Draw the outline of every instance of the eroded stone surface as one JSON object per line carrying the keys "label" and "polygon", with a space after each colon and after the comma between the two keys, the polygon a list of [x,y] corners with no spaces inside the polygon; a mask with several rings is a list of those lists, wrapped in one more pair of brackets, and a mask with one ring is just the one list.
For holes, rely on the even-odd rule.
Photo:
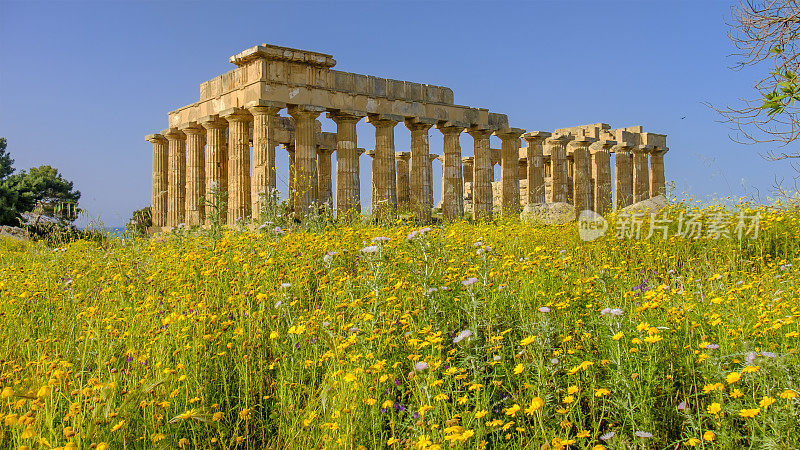
{"label": "eroded stone surface", "polygon": [[[481,108],[457,105],[449,88],[332,70],[337,62],[328,54],[264,44],[244,50],[229,59],[237,68],[201,84],[199,101],[168,113],[168,130],[146,137],[153,144],[152,203],[154,229],[164,229],[184,223],[191,226],[211,223],[207,201],[218,194],[228,199],[217,210],[220,221],[230,224],[257,215],[276,186],[275,147],[280,143],[289,155],[289,204],[300,218],[316,205],[327,203],[343,216],[360,210],[359,156],[364,150],[356,148],[356,124],[365,117],[377,129],[372,168],[372,212],[381,218],[393,215],[399,203],[421,221],[430,221],[434,182],[441,183],[443,216],[456,221],[469,212],[475,220],[492,219],[496,205],[505,215],[516,215],[524,205],[571,204],[578,210],[591,209],[602,214],[666,193],[664,154],[668,151],[666,135],[643,131],[643,126],[616,128],[600,123],[561,128],[548,132],[510,128],[507,116]],[[394,136],[401,121],[412,135],[409,152],[395,152]],[[430,154],[429,131],[434,126],[442,133],[443,155]],[[473,156],[464,156],[458,136],[468,132],[474,141]],[[337,124],[337,133],[322,132],[319,117],[323,112]],[[442,180],[432,180],[432,159],[442,161]],[[493,133],[501,139],[502,149],[490,149],[489,138]],[[333,187],[331,161],[335,151],[337,185]],[[501,164],[500,180],[494,181],[494,164]],[[521,136],[527,145],[520,148]]]}

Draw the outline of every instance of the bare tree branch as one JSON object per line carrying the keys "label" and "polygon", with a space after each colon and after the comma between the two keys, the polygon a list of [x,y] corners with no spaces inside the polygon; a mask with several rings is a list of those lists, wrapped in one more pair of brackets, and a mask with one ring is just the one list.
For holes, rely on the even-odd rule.
{"label": "bare tree branch", "polygon": [[[754,83],[755,98],[742,100],[739,106],[716,107],[705,103],[723,117],[723,121],[732,124],[734,133],[729,137],[735,142],[751,144],[756,143],[776,143],[780,147],[786,146],[800,138],[800,90],[797,75],[800,69],[800,4],[797,0],[741,0],[739,4],[732,7],[728,35],[737,51],[733,55],[737,59],[732,69],[741,70],[747,67],[758,67],[772,63],[767,75]],[[769,159],[776,160],[800,157],[800,151],[772,151],[763,156]]]}

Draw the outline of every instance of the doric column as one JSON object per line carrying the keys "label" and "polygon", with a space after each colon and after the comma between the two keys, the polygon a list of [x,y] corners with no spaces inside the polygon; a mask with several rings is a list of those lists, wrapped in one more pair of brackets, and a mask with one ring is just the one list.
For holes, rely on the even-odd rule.
{"label": "doric column", "polygon": [[634,193],[633,191],[634,202],[638,202],[646,200],[649,198],[649,185],[648,154],[652,147],[645,145],[638,145],[633,148],[633,179]]}
{"label": "doric column", "polygon": [[464,183],[472,183],[474,178],[474,157],[462,157],[462,175]]}
{"label": "doric column", "polygon": [[251,202],[249,124],[254,117],[243,108],[230,108],[220,113],[220,117],[228,121],[228,178],[227,223],[230,227],[240,220],[250,218],[252,207]]}
{"label": "doric column", "polygon": [[612,147],[615,154],[615,188],[615,208],[619,210],[633,203],[633,176],[632,149],[634,145],[631,143],[623,141]]}
{"label": "doric column", "polygon": [[428,203],[432,209],[435,204],[433,194],[433,175],[432,168],[434,160],[441,160],[440,155],[436,154],[429,154],[428,171],[428,188],[427,193],[428,199]]}
{"label": "doric column", "polygon": [[545,203],[544,166],[543,146],[545,139],[551,136],[551,133],[540,131],[531,131],[522,136],[527,142],[527,204],[541,203]]}
{"label": "doric column", "polygon": [[396,175],[397,197],[398,205],[402,205],[406,209],[410,204],[410,189],[409,168],[410,152],[395,152]]}
{"label": "doric column", "polygon": [[356,210],[359,214],[362,211],[360,195],[361,190],[360,177],[360,156],[364,154],[366,150],[363,148],[357,148],[356,151],[357,156],[356,157],[356,173],[357,173],[355,190],[358,194],[358,202],[356,206]]}
{"label": "doric column", "polygon": [[295,119],[295,159],[294,182],[295,192],[293,209],[297,217],[303,217],[308,213],[311,206],[318,201],[318,181],[316,143],[316,119],[325,109],[307,105],[289,107],[289,114]]}
{"label": "doric column", "polygon": [[162,132],[168,141],[168,173],[167,218],[167,227],[175,227],[181,224],[185,223],[185,197],[186,157],[185,144],[187,136],[176,128],[171,128]]}
{"label": "doric column", "polygon": [[382,220],[394,214],[397,203],[396,180],[396,173],[394,155],[395,151],[394,140],[394,128],[403,118],[399,116],[380,114],[369,114],[367,121],[375,127],[376,140],[372,171],[373,187],[372,209],[373,213],[378,219]]}
{"label": "doric column", "polygon": [[463,179],[462,158],[460,144],[460,135],[467,125],[460,124],[449,122],[444,122],[437,125],[437,127],[443,135],[443,157],[442,212],[444,218],[451,220],[459,220],[463,218],[464,211],[463,202]]}
{"label": "doric column", "polygon": [[145,137],[153,146],[152,179],[151,214],[153,228],[158,231],[165,227],[167,222],[167,211],[169,152],[167,139],[162,134],[152,134]]}
{"label": "doric column", "polygon": [[572,202],[575,208],[576,215],[585,210],[589,209],[591,205],[591,176],[589,166],[590,163],[588,147],[594,139],[582,136],[576,138],[568,144],[568,153],[572,153],[573,163],[573,200]]}
{"label": "doric column", "polygon": [[271,199],[277,187],[277,175],[275,163],[275,148],[277,144],[274,139],[275,118],[280,110],[287,106],[283,103],[260,100],[248,103],[247,109],[252,115],[254,120],[253,131],[253,151],[251,193],[252,212],[254,217],[259,217],[266,205],[266,201]]}
{"label": "doric column", "polygon": [[610,151],[617,143],[612,140],[601,140],[591,144],[589,148],[591,159],[591,167],[593,183],[593,205],[592,209],[603,216],[612,210],[612,189],[611,176]]}
{"label": "doric column", "polygon": [[502,213],[505,216],[519,214],[520,206],[519,171],[519,161],[520,139],[525,130],[517,128],[506,128],[494,132],[502,140],[501,161],[501,171]]}
{"label": "doric column", "polygon": [[488,129],[483,129],[475,127],[469,129],[468,133],[472,136],[474,143],[474,153],[472,185],[473,217],[474,220],[491,220],[493,215],[493,202],[492,183],[494,179],[494,171],[492,161],[490,146],[490,138],[492,131]]}
{"label": "doric column", "polygon": [[211,225],[213,217],[217,217],[220,224],[225,224],[227,220],[227,198],[228,154],[225,133],[227,126],[227,122],[216,115],[200,118],[199,123],[206,129],[205,179],[206,183],[204,196],[205,200],[205,225]]}
{"label": "doric column", "polygon": [[549,202],[554,203],[558,202],[567,203],[567,171],[566,144],[569,139],[562,135],[555,135],[545,139],[545,144],[549,149],[551,164],[551,188]]}
{"label": "doric column", "polygon": [[295,192],[295,145],[293,142],[291,143],[282,144],[283,148],[286,150],[288,158],[288,178],[287,187],[288,191],[287,202],[290,208],[293,209]]}
{"label": "doric column", "polygon": [[357,138],[356,125],[366,114],[348,111],[328,112],[328,116],[337,124],[337,176],[336,199],[337,216],[342,218],[353,213],[360,213],[360,188],[359,153],[357,147]]}
{"label": "doric column", "polygon": [[518,177],[520,181],[527,180],[528,166],[527,157],[525,156],[519,155],[518,160],[519,173]]}
{"label": "doric column", "polygon": [[371,163],[370,178],[370,194],[372,199],[376,198],[375,197],[375,183],[374,179],[375,173],[375,150],[368,150],[364,152],[368,157],[372,159]]}
{"label": "doric column", "polygon": [[651,196],[666,195],[664,160],[664,154],[670,149],[664,148],[654,147],[650,153],[650,188]]}
{"label": "doric column", "polygon": [[331,210],[333,206],[332,199],[332,165],[331,156],[334,150],[326,148],[318,147],[317,149],[318,163],[318,200],[320,205],[327,204]]}
{"label": "doric column", "polygon": [[199,226],[203,224],[205,219],[205,207],[204,203],[205,187],[205,138],[206,134],[205,129],[196,123],[192,122],[180,128],[186,135],[186,192],[185,219],[187,226]]}
{"label": "doric column", "polygon": [[410,154],[410,201],[411,209],[416,219],[423,222],[429,222],[431,218],[431,210],[433,206],[432,197],[432,186],[431,161],[429,150],[429,131],[435,120],[418,119],[406,120],[405,125],[410,131],[411,135]]}

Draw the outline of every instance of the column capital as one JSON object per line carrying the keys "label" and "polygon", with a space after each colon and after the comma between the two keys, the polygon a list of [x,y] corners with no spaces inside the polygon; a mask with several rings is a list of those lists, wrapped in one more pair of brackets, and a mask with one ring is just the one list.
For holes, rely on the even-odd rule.
{"label": "column capital", "polygon": [[326,111],[326,108],[310,105],[288,105],[288,111],[289,115],[296,119],[305,117],[315,119],[322,113]]}
{"label": "column capital", "polygon": [[486,127],[476,126],[472,126],[468,128],[467,127],[466,131],[469,135],[473,137],[473,139],[478,139],[490,137],[494,132],[494,130]]}
{"label": "column capital", "polygon": [[178,127],[183,132],[188,135],[196,135],[205,134],[205,129],[196,122],[188,122],[190,123],[183,124]]}
{"label": "column capital", "polygon": [[574,139],[567,143],[567,148],[569,152],[573,151],[577,149],[585,149],[596,140],[596,139],[585,136],[579,136],[574,138]]}
{"label": "column capital", "polygon": [[501,140],[508,139],[519,139],[525,132],[525,130],[520,128],[503,128],[495,131],[494,135],[498,136]]}
{"label": "column capital", "polygon": [[617,145],[612,146],[611,151],[617,154],[624,154],[626,155],[630,153],[632,148],[636,145],[629,142],[617,142]]}
{"label": "column capital", "polygon": [[375,150],[373,149],[371,150],[367,150],[364,152],[368,155],[366,156],[373,157],[374,159],[375,154]]}
{"label": "column capital", "polygon": [[474,163],[474,157],[469,156],[467,157],[462,157],[462,163],[465,164],[470,164]]}
{"label": "column capital", "polygon": [[145,135],[145,140],[154,144],[159,143],[166,143],[167,139],[161,134],[157,133],[153,134],[150,134],[146,136]]}
{"label": "column capital", "polygon": [[567,144],[572,138],[569,136],[557,134],[553,134],[553,135],[545,139],[545,144],[562,146]]}
{"label": "column capital", "polygon": [[372,124],[376,127],[394,127],[400,122],[404,121],[404,117],[399,115],[389,114],[368,114],[367,117],[366,122]]}
{"label": "column capital", "polygon": [[613,147],[617,145],[617,142],[613,140],[604,139],[600,139],[590,144],[589,148],[591,155],[601,151],[610,151]]}
{"label": "column capital", "polygon": [[431,161],[436,160],[440,158],[440,155],[438,154],[429,154],[429,157]]}
{"label": "column capital", "polygon": [[398,160],[406,161],[410,159],[410,152],[395,152],[395,159]]}
{"label": "column capital", "polygon": [[523,133],[522,137],[526,142],[531,143],[543,142],[546,139],[552,136],[552,133],[548,132],[540,131],[529,131],[531,132]]}
{"label": "column capital", "polygon": [[252,115],[260,114],[275,115],[282,109],[286,108],[288,106],[286,104],[281,102],[277,102],[260,99],[253,101],[249,102],[245,107]]}
{"label": "column capital", "polygon": [[325,115],[339,125],[339,123],[358,122],[363,118],[367,116],[367,113],[362,111],[351,109],[343,109],[330,111]]}
{"label": "column capital", "polygon": [[252,120],[252,115],[246,109],[242,108],[230,108],[220,112],[219,116],[223,118],[229,122],[248,122]]}
{"label": "column capital", "polygon": [[208,115],[210,116],[205,116],[198,119],[198,123],[202,125],[205,129],[218,129],[227,127],[227,121],[219,117],[219,115]]}
{"label": "column capital", "polygon": [[632,147],[632,150],[634,154],[650,154],[653,149],[655,149],[655,147],[654,146],[646,145],[636,145]]}
{"label": "column capital", "polygon": [[468,127],[461,123],[448,121],[446,122],[441,122],[437,123],[436,127],[443,135],[456,134],[460,134]]}
{"label": "column capital", "polygon": [[171,128],[164,130],[161,134],[169,140],[186,140],[186,134],[177,128]]}
{"label": "column capital", "polygon": [[283,143],[281,144],[282,146],[286,151],[291,153],[295,151],[295,146],[294,142],[290,142],[292,143]]}
{"label": "column capital", "polygon": [[657,155],[658,156],[662,156],[669,151],[669,148],[667,147],[657,147],[653,149],[651,154]]}
{"label": "column capital", "polygon": [[324,155],[331,154],[336,150],[334,149],[329,148],[325,147],[322,147],[318,146],[316,149],[317,154],[320,155]]}
{"label": "column capital", "polygon": [[437,123],[437,120],[428,118],[413,117],[411,118],[407,118],[404,120],[404,124],[409,130],[414,131],[424,131],[428,130]]}

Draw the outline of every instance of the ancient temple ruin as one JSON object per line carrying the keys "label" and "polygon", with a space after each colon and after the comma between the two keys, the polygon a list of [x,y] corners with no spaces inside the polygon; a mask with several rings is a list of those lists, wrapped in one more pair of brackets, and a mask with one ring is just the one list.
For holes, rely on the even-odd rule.
{"label": "ancient temple ruin", "polygon": [[[229,58],[237,68],[200,85],[200,100],[169,113],[168,129],[145,137],[153,145],[152,214],[154,229],[208,224],[211,219],[204,200],[222,191],[227,199],[222,221],[229,224],[258,215],[266,199],[277,187],[275,148],[280,144],[289,154],[289,198],[293,210],[300,218],[318,205],[328,202],[338,215],[361,212],[359,156],[366,151],[356,145],[356,125],[362,118],[375,127],[375,149],[367,152],[372,158],[372,212],[380,218],[392,214],[401,206],[419,220],[430,221],[433,201],[432,161],[442,161],[442,216],[447,219],[462,219],[466,205],[475,220],[491,219],[495,203],[503,215],[517,214],[526,203],[570,202],[580,211],[591,208],[601,214],[665,192],[663,157],[667,150],[665,135],[645,132],[641,126],[613,129],[605,123],[559,129],[548,132],[509,127],[507,116],[481,108],[456,105],[451,88],[375,77],[333,70],[335,62],[331,55],[264,44],[252,47]],[[401,123],[411,132],[410,151],[396,151],[394,141],[396,126]],[[444,136],[442,156],[429,153],[429,132],[434,127]],[[463,157],[459,140],[461,133],[468,133],[474,140],[473,156]],[[336,133],[322,132],[318,118],[324,113],[336,123]],[[336,151],[336,188],[332,186],[332,154]],[[500,137],[501,149],[490,148],[490,135]],[[500,181],[494,182],[494,164],[500,164]],[[279,115],[285,109],[290,117]]]}

